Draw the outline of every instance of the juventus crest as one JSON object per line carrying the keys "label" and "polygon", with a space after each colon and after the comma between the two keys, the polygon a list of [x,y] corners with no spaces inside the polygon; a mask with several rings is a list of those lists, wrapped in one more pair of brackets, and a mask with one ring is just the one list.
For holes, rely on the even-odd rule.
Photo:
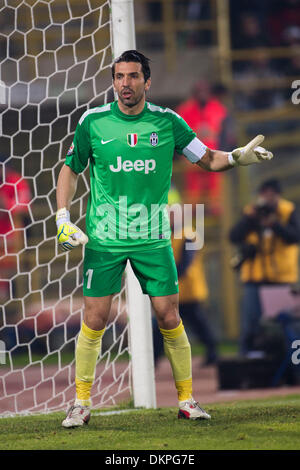
{"label": "juventus crest", "polygon": [[150,142],[152,146],[156,146],[158,143],[158,136],[156,132],[152,132],[150,136]]}

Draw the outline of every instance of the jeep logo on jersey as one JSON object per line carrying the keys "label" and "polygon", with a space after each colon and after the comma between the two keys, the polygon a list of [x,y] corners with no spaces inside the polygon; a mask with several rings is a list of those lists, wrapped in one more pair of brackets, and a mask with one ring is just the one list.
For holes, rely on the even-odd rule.
{"label": "jeep logo on jersey", "polygon": [[158,136],[156,132],[152,132],[150,136],[150,142],[152,146],[156,146],[158,143]]}
{"label": "jeep logo on jersey", "polygon": [[127,134],[127,142],[129,146],[133,147],[137,144],[138,138],[138,137],[136,133],[130,133],[132,134]]}
{"label": "jeep logo on jersey", "polygon": [[122,157],[118,155],[117,160],[117,164],[115,168],[113,165],[109,165],[109,169],[113,172],[119,172],[122,170],[125,172],[130,172],[134,170],[138,172],[143,172],[146,174],[155,170],[156,166],[156,161],[152,159],[143,161],[144,160],[136,160],[133,162],[130,160],[126,160],[122,161]]}

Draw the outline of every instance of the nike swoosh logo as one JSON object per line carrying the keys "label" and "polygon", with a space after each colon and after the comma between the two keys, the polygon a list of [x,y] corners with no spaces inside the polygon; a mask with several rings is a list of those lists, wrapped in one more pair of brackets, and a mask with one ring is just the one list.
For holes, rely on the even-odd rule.
{"label": "nike swoosh logo", "polygon": [[106,141],[102,139],[101,140],[101,144],[105,145],[106,144],[113,141],[114,140],[116,139],[114,139],[106,140]]}

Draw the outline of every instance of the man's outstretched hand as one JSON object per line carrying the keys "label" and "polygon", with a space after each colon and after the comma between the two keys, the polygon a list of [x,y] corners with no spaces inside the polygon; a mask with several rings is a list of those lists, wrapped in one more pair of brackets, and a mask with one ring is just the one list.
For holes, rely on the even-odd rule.
{"label": "man's outstretched hand", "polygon": [[264,135],[257,135],[254,139],[249,142],[246,146],[234,149],[231,153],[230,163],[234,165],[246,166],[255,163],[260,163],[263,161],[271,160],[273,158],[273,154],[259,145],[264,141]]}

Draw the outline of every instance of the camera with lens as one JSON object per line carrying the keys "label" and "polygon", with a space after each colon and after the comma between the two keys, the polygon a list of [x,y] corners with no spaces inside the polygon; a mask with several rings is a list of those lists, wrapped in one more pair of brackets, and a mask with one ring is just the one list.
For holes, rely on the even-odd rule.
{"label": "camera with lens", "polygon": [[273,205],[265,203],[264,203],[255,206],[256,214],[257,218],[259,219],[264,218],[270,215],[271,214],[276,212],[276,207],[273,206]]}
{"label": "camera with lens", "polygon": [[255,245],[244,243],[240,248],[238,252],[231,258],[230,262],[230,266],[235,270],[239,270],[244,262],[248,259],[254,259],[256,255],[257,251],[257,247]]}

